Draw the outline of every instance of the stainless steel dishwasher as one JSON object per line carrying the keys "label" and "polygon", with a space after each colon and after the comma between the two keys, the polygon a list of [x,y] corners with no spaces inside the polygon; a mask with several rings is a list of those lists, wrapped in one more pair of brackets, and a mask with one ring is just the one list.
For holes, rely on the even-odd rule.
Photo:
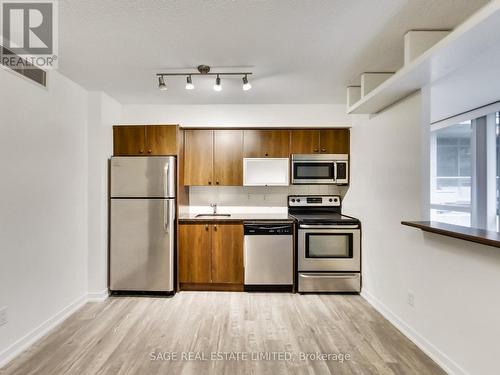
{"label": "stainless steel dishwasher", "polygon": [[272,290],[279,291],[291,291],[293,284],[293,224],[282,222],[244,222],[244,282],[246,291]]}

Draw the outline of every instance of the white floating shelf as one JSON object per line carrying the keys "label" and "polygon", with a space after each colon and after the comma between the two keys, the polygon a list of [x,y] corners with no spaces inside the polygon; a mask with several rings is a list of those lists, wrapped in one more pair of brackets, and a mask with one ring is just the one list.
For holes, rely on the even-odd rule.
{"label": "white floating shelf", "polygon": [[348,108],[347,114],[372,114],[377,113],[425,86],[445,76],[466,64],[479,55],[491,48],[500,46],[500,0],[494,0],[482,8],[440,41],[413,61],[402,68],[372,91]]}

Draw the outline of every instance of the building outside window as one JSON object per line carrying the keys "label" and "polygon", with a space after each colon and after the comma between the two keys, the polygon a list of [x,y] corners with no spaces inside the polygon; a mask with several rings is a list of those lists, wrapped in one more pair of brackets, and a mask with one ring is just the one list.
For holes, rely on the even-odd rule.
{"label": "building outside window", "polygon": [[464,226],[500,231],[500,112],[495,112],[466,121],[433,125],[431,132],[431,190],[430,219],[435,221]]}

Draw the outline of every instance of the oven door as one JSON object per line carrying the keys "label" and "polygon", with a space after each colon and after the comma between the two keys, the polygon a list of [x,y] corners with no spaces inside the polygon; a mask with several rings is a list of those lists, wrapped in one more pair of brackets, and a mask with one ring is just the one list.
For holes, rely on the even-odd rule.
{"label": "oven door", "polygon": [[294,184],[334,184],[336,171],[334,161],[312,161],[303,160],[299,161],[293,161],[292,182]]}
{"label": "oven door", "polygon": [[332,226],[326,225],[322,226],[316,225],[300,225],[298,232],[298,271],[337,271],[360,272],[360,228],[356,225],[342,225]]}

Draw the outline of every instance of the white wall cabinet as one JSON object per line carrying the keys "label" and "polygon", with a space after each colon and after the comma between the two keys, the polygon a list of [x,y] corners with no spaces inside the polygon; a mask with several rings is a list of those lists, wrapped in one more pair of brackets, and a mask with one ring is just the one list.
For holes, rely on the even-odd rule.
{"label": "white wall cabinet", "polygon": [[289,158],[243,158],[243,164],[244,186],[289,186]]}

